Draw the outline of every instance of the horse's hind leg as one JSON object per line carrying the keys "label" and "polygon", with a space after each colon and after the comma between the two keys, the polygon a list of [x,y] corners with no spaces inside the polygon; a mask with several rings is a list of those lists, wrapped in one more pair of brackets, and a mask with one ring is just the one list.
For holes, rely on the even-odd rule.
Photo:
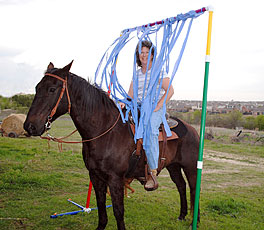
{"label": "horse's hind leg", "polygon": [[[194,209],[195,197],[196,190],[196,186],[197,174],[196,169],[197,168],[193,169],[193,171],[187,169],[189,168],[184,168],[184,172],[188,181],[190,189],[190,193],[191,213],[193,214]],[[198,222],[200,222],[200,210],[198,206]]]}
{"label": "horse's hind leg", "polygon": [[116,178],[112,178],[109,182],[109,185],[111,196],[113,207],[114,214],[116,219],[117,223],[118,230],[125,230],[124,215],[124,182],[123,178],[115,177]]}
{"label": "horse's hind leg", "polygon": [[181,168],[179,164],[178,163],[174,163],[168,166],[167,167],[168,170],[171,178],[174,183],[176,184],[178,191],[180,195],[181,208],[180,209],[180,214],[178,218],[180,220],[184,220],[186,215],[187,215],[187,208],[186,189],[186,183],[182,175]]}
{"label": "horse's hind leg", "polygon": [[104,230],[106,226],[108,221],[106,209],[106,192],[107,188],[106,183],[101,180],[94,174],[90,172],[90,178],[91,180],[95,191],[97,204],[98,210],[98,214],[99,218],[97,230]]}

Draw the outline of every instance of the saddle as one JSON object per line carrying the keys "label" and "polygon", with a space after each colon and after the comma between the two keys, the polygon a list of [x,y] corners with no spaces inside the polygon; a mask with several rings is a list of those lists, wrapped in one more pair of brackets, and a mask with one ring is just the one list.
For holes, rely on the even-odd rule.
{"label": "saddle", "polygon": [[[178,121],[167,117],[167,121],[169,126],[171,130],[172,136],[168,137],[167,137],[163,123],[160,125],[159,132],[159,142],[162,142],[162,151],[160,151],[159,155],[159,162],[157,172],[158,175],[164,167],[166,162],[166,157],[167,141],[179,138],[179,137],[175,131],[175,129],[178,125]],[[137,164],[142,155],[144,155],[145,157],[145,178],[147,177],[148,173],[148,166],[145,152],[143,149],[143,139],[138,139],[136,145],[136,150],[135,150],[130,158],[129,163],[129,168],[126,174],[126,178],[129,178],[133,176],[133,172],[134,172],[137,166]],[[132,133],[134,137],[135,131],[135,125],[130,119],[130,128],[132,132]]]}
{"label": "saddle", "polygon": [[[179,138],[179,137],[175,131],[174,131],[177,126],[178,126],[179,122],[177,120],[167,117],[167,122],[170,128],[172,135],[173,136],[167,137],[165,132],[163,123],[160,125],[159,130],[159,138],[158,136],[159,142],[167,141],[165,140],[171,140]],[[132,132],[133,137],[135,133],[135,126],[134,122],[130,120],[130,128]]]}
{"label": "saddle", "polygon": [[159,142],[162,142],[166,140],[171,140],[179,138],[177,134],[178,133],[176,133],[172,130],[177,127],[178,123],[179,122],[175,120],[170,118],[167,118],[167,122],[170,128],[172,135],[173,136],[167,137],[165,132],[163,123],[160,125],[159,130]]}

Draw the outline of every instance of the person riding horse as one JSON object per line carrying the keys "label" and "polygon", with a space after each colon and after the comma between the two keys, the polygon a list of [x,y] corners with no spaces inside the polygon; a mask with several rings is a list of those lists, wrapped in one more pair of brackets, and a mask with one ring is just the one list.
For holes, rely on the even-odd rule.
{"label": "person riding horse", "polygon": [[[149,148],[145,149],[147,160],[150,170],[150,174],[145,185],[145,189],[149,191],[154,190],[158,188],[158,183],[155,183],[157,174],[158,163],[159,155],[159,141],[158,143],[159,128],[162,121],[163,110],[162,109],[166,94],[168,93],[165,104],[167,103],[175,92],[172,86],[169,87],[170,79],[164,71],[162,82],[161,89],[157,105],[152,114],[150,118],[151,131],[149,137],[147,141]],[[155,49],[154,45],[149,41],[146,40],[141,42],[141,52],[139,52],[139,44],[137,45],[136,54],[136,63],[139,68],[136,73],[138,84],[138,89],[137,96],[139,106],[145,96],[146,96],[147,90],[144,92],[144,87],[149,85],[150,75]],[[128,96],[133,98],[134,94],[133,87],[133,80],[132,80],[129,87]],[[120,103],[121,108],[125,107],[125,103]],[[159,84],[156,90],[159,91]],[[150,61],[149,58],[149,52],[151,52],[150,57]]]}

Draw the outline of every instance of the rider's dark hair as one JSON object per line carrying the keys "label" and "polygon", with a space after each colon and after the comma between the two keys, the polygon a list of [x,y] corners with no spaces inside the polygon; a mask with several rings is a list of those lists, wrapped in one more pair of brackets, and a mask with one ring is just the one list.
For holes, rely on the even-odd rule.
{"label": "rider's dark hair", "polygon": [[[152,42],[145,40],[141,42],[141,48],[144,47],[148,48],[150,50],[152,46],[152,48],[151,52],[152,56],[154,56],[155,48],[152,43]],[[138,43],[136,50],[136,62],[139,67],[142,67],[142,64],[139,58],[139,45]]]}

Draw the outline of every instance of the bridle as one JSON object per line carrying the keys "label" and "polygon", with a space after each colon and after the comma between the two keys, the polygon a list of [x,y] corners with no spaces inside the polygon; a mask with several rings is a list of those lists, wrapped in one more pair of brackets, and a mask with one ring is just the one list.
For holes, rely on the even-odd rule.
{"label": "bridle", "polygon": [[63,82],[63,85],[58,99],[56,104],[52,110],[51,111],[50,115],[48,116],[48,120],[46,124],[45,125],[46,130],[50,129],[51,127],[51,121],[54,115],[55,114],[59,104],[64,94],[65,90],[66,90],[67,97],[68,101],[68,112],[70,115],[71,105],[70,97],[69,95],[67,83],[67,75],[65,79],[64,79],[54,74],[49,73],[45,73],[45,76],[50,76],[55,78]]}
{"label": "bridle", "polygon": [[[63,86],[62,88],[57,102],[53,109],[51,111],[50,115],[48,116],[48,120],[45,126],[46,131],[50,129],[51,127],[51,122],[52,118],[56,112],[56,111],[61,100],[64,94],[64,93],[66,89],[68,104],[68,113],[70,114],[71,107],[71,103],[69,94],[67,80],[67,75],[65,79],[64,79],[54,74],[49,73],[45,73],[45,76],[50,76],[55,78],[63,82]],[[110,131],[115,127],[117,123],[120,118],[120,112],[117,119],[115,122],[110,128],[99,135],[90,139],[86,140],[78,141],[64,141],[63,139],[67,138],[73,134],[77,131],[77,129],[70,134],[65,137],[59,138],[57,138],[53,137],[48,134],[47,137],[42,137],[40,138],[45,139],[52,140],[59,143],[73,143],[71,144],[78,143],[89,142],[97,139],[108,133]]]}

